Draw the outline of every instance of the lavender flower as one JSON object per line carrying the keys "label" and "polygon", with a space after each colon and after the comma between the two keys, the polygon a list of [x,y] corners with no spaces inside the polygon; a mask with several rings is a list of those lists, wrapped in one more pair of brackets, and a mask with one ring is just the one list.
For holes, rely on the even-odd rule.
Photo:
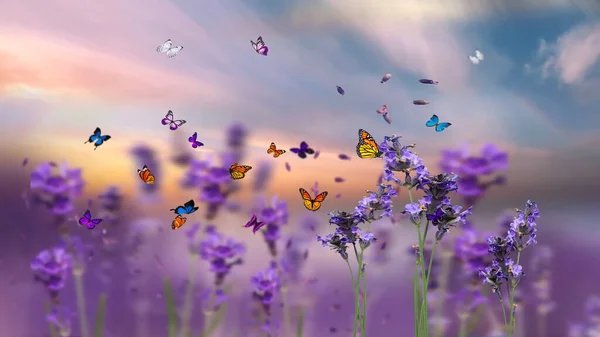
{"label": "lavender flower", "polygon": [[568,337],[592,337],[597,336],[600,332],[600,297],[593,295],[587,299],[584,308],[585,308],[584,321],[574,324],[570,324],[569,329]]}
{"label": "lavender flower", "polygon": [[514,249],[519,252],[531,245],[537,244],[536,237],[536,221],[540,216],[539,210],[536,203],[529,200],[527,200],[525,211],[517,210],[518,215],[511,224],[509,229],[507,238],[511,243]]}
{"label": "lavender flower", "polygon": [[264,198],[259,199],[253,211],[261,221],[266,224],[264,232],[262,231],[265,242],[267,244],[270,254],[274,259],[278,255],[276,242],[281,238],[280,230],[282,226],[288,224],[289,214],[287,202],[281,200],[275,195],[268,204]]}
{"label": "lavender flower", "polygon": [[258,166],[254,175],[254,184],[253,182],[254,191],[261,192],[267,187],[270,180],[272,176],[273,166],[270,161],[261,161]]}
{"label": "lavender flower", "polygon": [[49,294],[51,299],[57,303],[59,291],[64,288],[66,279],[73,266],[73,259],[71,255],[69,255],[63,246],[57,246],[50,249],[41,251],[32,261],[30,265],[31,268],[34,273],[34,279],[44,285]]}
{"label": "lavender flower", "polygon": [[[385,163],[382,181],[393,181],[403,185],[410,189],[415,187],[422,188],[424,184],[428,182],[429,176],[429,172],[423,163],[423,160],[412,151],[416,144],[411,144],[403,147],[398,140],[402,137],[396,136],[386,136],[380,145],[380,149],[383,153],[383,158]],[[405,174],[404,181],[395,176],[393,172],[400,172]]]}
{"label": "lavender flower", "polygon": [[[460,188],[458,192],[463,198],[466,205],[474,205],[478,200],[484,196],[487,189],[494,185],[499,185],[504,183],[504,176],[498,173],[506,170],[508,165],[508,157],[506,152],[501,151],[498,147],[493,144],[486,144],[481,148],[481,152],[479,156],[473,156],[468,154],[468,148],[464,147],[460,149],[448,149],[442,151],[442,158],[439,165],[443,171],[456,173],[460,175],[459,184]],[[488,177],[493,176],[493,178]]]}
{"label": "lavender flower", "polygon": [[281,285],[276,263],[272,263],[266,270],[256,273],[251,279],[251,283],[253,290],[252,297],[255,302],[260,308],[265,319],[263,327],[264,331],[270,336],[274,336],[276,334],[275,327],[276,329],[271,313],[272,306],[275,300],[275,296],[279,291]]}
{"label": "lavender flower", "polygon": [[221,288],[226,277],[230,272],[233,266],[242,264],[243,260],[241,256],[245,253],[245,248],[243,244],[231,238],[227,238],[220,233],[219,234],[213,226],[208,226],[205,231],[206,237],[200,243],[200,248],[199,252],[201,259],[210,262],[210,271],[216,274],[214,283],[217,288]]}
{"label": "lavender flower", "polygon": [[37,166],[30,174],[30,185],[35,201],[48,207],[54,215],[63,216],[72,213],[74,209],[73,202],[75,197],[81,195],[85,184],[81,176],[82,169],[70,169],[66,163],[57,168],[55,164],[50,162],[45,162]]}
{"label": "lavender flower", "polygon": [[478,239],[476,231],[468,226],[465,227],[468,227],[462,230],[462,235],[456,238],[454,248],[454,254],[455,258],[460,264],[462,268],[462,273],[466,282],[471,284],[479,278],[479,271],[491,262],[488,253],[488,245],[486,241]]}

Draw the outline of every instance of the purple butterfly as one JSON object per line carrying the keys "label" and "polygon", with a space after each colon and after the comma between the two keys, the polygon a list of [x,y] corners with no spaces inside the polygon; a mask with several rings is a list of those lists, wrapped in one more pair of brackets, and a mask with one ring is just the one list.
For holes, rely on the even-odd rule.
{"label": "purple butterfly", "polygon": [[269,49],[265,44],[261,36],[260,35],[257,39],[256,44],[255,42],[251,40],[251,43],[255,51],[259,54],[265,56],[267,56]]}
{"label": "purple butterfly", "polygon": [[197,132],[193,132],[195,133],[190,137],[188,139],[189,142],[192,143],[192,147],[195,148],[202,146],[204,146],[203,142],[197,141]]}
{"label": "purple butterfly", "polygon": [[86,225],[88,229],[93,229],[97,225],[103,221],[102,219],[92,219],[91,214],[89,210],[85,210],[87,211],[83,214],[85,215],[79,219],[79,224],[82,225]]}
{"label": "purple butterfly", "polygon": [[164,125],[169,125],[169,128],[174,131],[178,129],[178,127],[186,123],[186,121],[184,120],[174,120],[173,111],[169,110],[165,117],[160,122]]}
{"label": "purple butterfly", "polygon": [[256,215],[253,214],[252,217],[247,223],[244,227],[245,228],[253,227],[252,231],[253,231],[254,235],[261,227],[263,227],[265,224],[266,223],[257,221],[257,219]]}
{"label": "purple butterfly", "polygon": [[308,144],[304,141],[302,141],[299,147],[300,148],[291,148],[290,151],[296,154],[301,158],[303,159],[307,158],[307,155],[312,155],[316,152],[311,148],[310,148]]}

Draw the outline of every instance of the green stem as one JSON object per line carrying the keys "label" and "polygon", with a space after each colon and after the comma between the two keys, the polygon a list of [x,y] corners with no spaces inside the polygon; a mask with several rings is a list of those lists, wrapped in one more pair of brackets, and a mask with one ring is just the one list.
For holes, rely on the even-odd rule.
{"label": "green stem", "polygon": [[210,336],[211,332],[211,324],[212,320],[209,318],[211,318],[214,311],[209,310],[205,310],[203,313],[204,321],[203,327],[203,331],[201,335],[201,337],[206,337]]}
{"label": "green stem", "polygon": [[363,263],[364,255],[364,251],[361,247],[360,258],[360,262],[361,264],[359,268],[359,275],[361,276],[363,291],[362,315],[361,336],[362,337],[366,337],[366,321],[367,315],[366,317],[367,311],[367,293],[366,274],[362,265]]}
{"label": "green stem", "polygon": [[[430,280],[432,265],[435,254],[439,242],[440,241],[436,240],[433,246],[427,269],[426,274],[425,280],[423,284],[423,288],[424,296],[422,300],[421,308],[421,315],[424,319],[425,324],[424,328],[425,332],[425,336],[429,336],[428,329],[429,326],[428,313],[427,292],[428,285]],[[428,221],[426,228],[428,227],[429,223]]]}
{"label": "green stem", "polygon": [[89,337],[89,332],[86,311],[85,296],[83,284],[83,270],[78,267],[73,268],[73,273],[76,290],[77,303],[80,325],[81,337]]}
{"label": "green stem", "polygon": [[107,296],[106,294],[101,294],[98,301],[98,307],[96,313],[96,319],[94,331],[94,337],[101,337],[103,336],[105,321],[106,306]]}
{"label": "green stem", "polygon": [[357,280],[355,280],[355,277],[349,261],[348,259],[345,259],[348,266],[351,277],[354,290],[355,298],[355,306],[353,324],[353,337],[356,337],[357,333],[357,326],[359,311],[359,297]]}
{"label": "green stem", "polygon": [[[504,303],[500,297],[499,299],[501,306],[503,315],[505,332],[506,332],[506,337],[510,337],[510,329],[508,325],[507,320],[506,312]],[[497,291],[501,291],[500,289]]]}
{"label": "green stem", "polygon": [[175,337],[177,332],[177,316],[176,307],[173,290],[171,282],[169,278],[165,278],[163,282],[165,302],[166,303],[168,322],[168,337]]}
{"label": "green stem", "polygon": [[202,337],[209,337],[219,326],[224,316],[227,309],[227,303],[223,303],[216,312],[214,319],[209,322],[208,317],[210,317],[213,312],[212,311],[209,315],[205,310],[205,328],[202,334]]}
{"label": "green stem", "polygon": [[424,258],[424,242],[422,234],[419,226],[417,226],[418,233],[419,247],[419,263],[421,267],[421,282],[422,298],[419,316],[419,336],[423,336],[427,337],[428,335],[427,328],[428,330],[428,324],[426,321],[425,313],[427,312],[427,295],[426,274]]}
{"label": "green stem", "polygon": [[289,335],[290,321],[290,315],[288,297],[288,292],[289,290],[287,285],[286,284],[282,284],[281,289],[282,298],[283,310],[283,319],[284,337],[288,337]]}
{"label": "green stem", "polygon": [[[510,299],[510,324],[512,325],[512,329],[513,337],[516,337],[516,319],[515,314],[516,308],[514,307],[515,303],[514,301],[515,293],[518,282],[513,281],[512,285],[512,291]],[[522,250],[518,249],[517,254],[516,265],[520,264],[521,251]]]}
{"label": "green stem", "polygon": [[418,262],[419,261],[415,262],[415,269],[413,279],[413,283],[414,315],[414,319],[415,337],[419,337],[419,321],[418,317],[420,311],[419,310],[420,293],[419,288],[418,279],[419,281],[419,266]]}
{"label": "green stem", "polygon": [[304,309],[302,308],[300,308],[297,325],[296,333],[296,337],[302,337],[303,335],[304,317]]}
{"label": "green stem", "polygon": [[[439,301],[437,301],[437,305],[436,309],[434,313],[436,317],[436,321],[440,321],[443,317],[445,308],[444,309],[445,300],[451,268],[452,261],[451,258],[451,254],[445,253],[447,254],[442,253],[442,269],[440,275],[439,290]],[[444,331],[444,326],[441,324],[437,324],[434,333],[434,337],[443,337]]]}
{"label": "green stem", "polygon": [[484,310],[484,306],[480,305],[478,305],[474,315],[471,315],[469,318],[467,328],[467,333],[473,332],[477,327]]}
{"label": "green stem", "polygon": [[[363,253],[359,254],[355,244],[353,244],[353,248],[357,262],[358,266],[357,271],[357,276],[356,281],[357,285],[356,289],[358,296],[360,293],[360,286],[363,280],[362,279],[363,274],[362,273],[362,269],[363,259],[362,254]],[[357,316],[357,320],[359,321],[361,332],[361,337],[364,337],[365,333],[365,325],[364,316],[360,316],[360,312]],[[363,307],[365,302],[365,295],[363,291]],[[360,302],[361,301],[357,302],[359,313],[360,311]]]}
{"label": "green stem", "polygon": [[194,296],[193,296],[197,271],[196,269],[197,263],[196,259],[192,257],[190,260],[188,279],[186,287],[184,301],[183,309],[181,315],[181,336],[186,337],[190,337],[192,332],[191,329],[191,318],[193,307],[193,302]]}
{"label": "green stem", "polygon": [[467,326],[466,321],[467,323],[468,316],[464,315],[460,315],[459,320],[459,332],[458,336],[461,337],[466,337],[467,335]]}

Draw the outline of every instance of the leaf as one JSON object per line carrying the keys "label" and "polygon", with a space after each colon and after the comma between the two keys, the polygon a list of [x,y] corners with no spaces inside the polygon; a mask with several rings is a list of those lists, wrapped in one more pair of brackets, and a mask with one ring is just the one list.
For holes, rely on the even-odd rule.
{"label": "leaf", "polygon": [[178,321],[177,313],[172,284],[169,278],[167,277],[163,280],[164,286],[164,294],[168,320],[168,337],[176,337]]}
{"label": "leaf", "polygon": [[94,329],[94,337],[103,337],[105,319],[107,295],[105,294],[101,294],[98,300],[98,305],[96,313],[96,321]]}

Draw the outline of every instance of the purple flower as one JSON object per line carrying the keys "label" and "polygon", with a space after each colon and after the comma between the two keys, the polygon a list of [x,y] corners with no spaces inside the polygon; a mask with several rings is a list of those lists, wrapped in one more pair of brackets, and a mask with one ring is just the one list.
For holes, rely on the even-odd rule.
{"label": "purple flower", "polygon": [[506,170],[508,166],[508,157],[506,152],[501,151],[498,147],[493,144],[486,144],[482,148],[479,156],[473,156],[469,154],[468,148],[464,146],[459,149],[448,149],[442,151],[442,158],[439,164],[440,168],[446,172],[453,172],[461,176],[458,180],[459,188],[458,192],[464,199],[466,205],[473,205],[482,197],[490,186],[504,184],[504,175],[499,175],[493,178],[488,177]]}
{"label": "purple flower", "polygon": [[262,231],[266,243],[272,257],[277,257],[277,242],[281,237],[280,228],[288,223],[289,215],[287,204],[287,202],[281,200],[276,196],[274,196],[269,204],[265,199],[260,198],[254,209],[254,213],[266,224],[266,230]]}
{"label": "purple flower", "polygon": [[[399,142],[400,136],[386,136],[380,145],[380,149],[383,153],[384,164],[383,180],[389,182],[393,181],[403,185],[408,188],[419,187],[426,183],[429,177],[429,172],[423,163],[423,160],[412,151],[416,144],[411,144],[403,147]],[[393,172],[402,172],[405,176],[403,181],[395,176]]]}
{"label": "purple flower", "polygon": [[536,203],[529,200],[527,200],[525,211],[517,210],[518,215],[511,224],[509,229],[507,239],[512,243],[514,250],[521,251],[531,245],[535,245],[537,243],[536,238],[536,221],[540,216],[539,210]]}
{"label": "purple flower", "polygon": [[122,206],[123,200],[123,196],[120,191],[119,187],[115,186],[108,186],[102,194],[99,195],[100,205],[103,210],[111,217],[114,218],[120,210]]}
{"label": "purple flower", "polygon": [[215,273],[215,286],[219,289],[222,285],[225,278],[229,273],[234,265],[238,265],[243,263],[242,255],[245,253],[245,248],[243,244],[231,238],[227,238],[220,233],[219,234],[213,226],[207,226],[205,231],[206,235],[204,239],[200,243],[200,248],[199,252],[201,259],[210,262],[210,271]]}
{"label": "purple flower", "polygon": [[55,300],[58,298],[58,292],[65,286],[65,282],[73,265],[73,257],[61,246],[57,246],[53,248],[41,251],[32,261],[30,265],[36,281],[42,283],[46,288],[52,299]]}
{"label": "purple flower", "polygon": [[253,299],[259,303],[262,308],[265,315],[270,317],[271,313],[271,306],[273,303],[275,298],[275,294],[278,293],[281,285],[276,263],[272,263],[266,270],[257,272],[252,278],[250,282],[253,290]]}
{"label": "purple flower", "polygon": [[81,176],[81,169],[70,169],[65,162],[58,169],[55,164],[48,161],[37,166],[30,174],[30,187],[34,195],[34,200],[48,207],[55,215],[65,215],[73,212],[74,208],[73,203],[74,199],[82,193],[85,183]]}
{"label": "purple flower", "polygon": [[71,336],[72,330],[72,320],[71,320],[74,315],[70,309],[65,306],[56,306],[52,308],[51,313],[47,314],[46,319],[58,332],[60,336]]}

